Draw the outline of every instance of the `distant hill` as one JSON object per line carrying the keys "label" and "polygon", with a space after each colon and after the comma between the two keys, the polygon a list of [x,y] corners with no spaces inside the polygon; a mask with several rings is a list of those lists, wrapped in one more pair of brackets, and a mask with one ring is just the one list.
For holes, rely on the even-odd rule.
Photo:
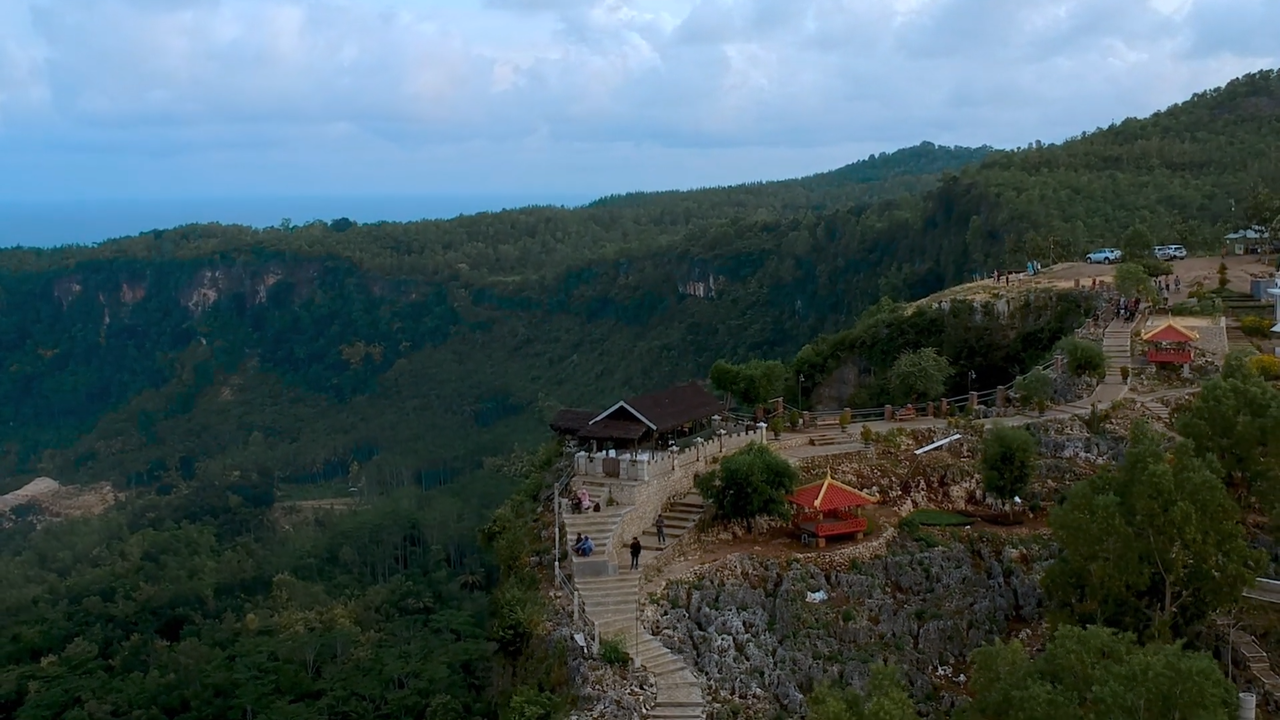
{"label": "distant hill", "polygon": [[83,248],[2,251],[0,281],[0,468],[12,486],[41,473],[63,482],[111,480],[124,487],[151,487],[235,471],[287,486],[340,479],[358,462],[361,476],[374,484],[435,486],[477,469],[484,456],[543,439],[548,412],[560,405],[601,405],[623,395],[703,376],[715,358],[788,357],[814,336],[846,328],[879,298],[915,299],[990,269],[1038,259],[1073,257],[1136,228],[1201,248],[1213,246],[1221,229],[1244,221],[1242,203],[1257,186],[1280,186],[1280,79],[1271,71],[1253,74],[1144,119],[1131,120],[1054,145],[1014,151],[916,146],[802,179],[682,192],[614,196],[575,210],[540,207],[430,222],[357,225],[346,221],[261,230],[238,226],[191,225]]}

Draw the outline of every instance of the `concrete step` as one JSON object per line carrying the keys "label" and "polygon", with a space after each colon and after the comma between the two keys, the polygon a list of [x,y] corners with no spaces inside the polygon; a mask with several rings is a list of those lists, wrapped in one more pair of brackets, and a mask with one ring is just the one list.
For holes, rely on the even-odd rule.
{"label": "concrete step", "polygon": [[641,661],[650,672],[657,676],[662,676],[670,673],[679,672],[686,672],[688,668],[684,660],[678,656],[669,654],[665,657],[657,658],[650,662]]}
{"label": "concrete step", "polygon": [[634,592],[638,592],[639,586],[638,577],[618,575],[606,578],[594,578],[582,579],[576,582],[579,591],[586,592],[594,590],[627,588]]}
{"label": "concrete step", "polygon": [[653,720],[702,720],[705,716],[705,708],[701,703],[696,707],[672,706],[656,707],[647,714],[647,717]]}

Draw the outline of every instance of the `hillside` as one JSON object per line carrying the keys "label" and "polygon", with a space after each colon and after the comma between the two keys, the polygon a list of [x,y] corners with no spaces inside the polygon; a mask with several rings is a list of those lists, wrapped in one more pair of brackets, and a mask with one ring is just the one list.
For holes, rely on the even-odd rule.
{"label": "hillside", "polygon": [[1268,72],[1251,75],[1145,119],[1128,121],[1055,146],[992,153],[929,188],[934,172],[971,160],[986,151],[918,146],[803,180],[605,199],[581,209],[534,208],[433,222],[357,225],[344,221],[260,230],[220,225],[188,226],[82,248],[4,251],[0,351],[8,371],[0,382],[4,455],[0,468],[13,486],[42,473],[65,483],[103,480],[132,488],[239,470],[268,481],[310,483],[344,476],[355,460],[369,483],[432,487],[480,466],[481,457],[542,438],[546,414],[557,405],[595,404],[704,374],[715,358],[788,357],[816,335],[841,330],[879,298],[914,299],[994,268],[1048,255],[1071,256],[1142,224],[1154,234],[1174,233],[1190,247],[1212,246],[1220,229],[1244,220],[1231,206],[1258,185],[1280,186],[1280,78]]}

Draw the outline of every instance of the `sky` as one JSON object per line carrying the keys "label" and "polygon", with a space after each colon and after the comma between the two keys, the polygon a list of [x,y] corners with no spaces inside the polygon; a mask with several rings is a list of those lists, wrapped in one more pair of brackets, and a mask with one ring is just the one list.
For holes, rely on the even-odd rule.
{"label": "sky", "polygon": [[523,198],[587,197],[628,190],[679,188],[787,177],[829,169],[873,153],[919,143],[1010,146],[1053,141],[1130,116],[1145,115],[1244,73],[1280,64],[1280,0],[2,0],[0,21],[0,203],[225,198],[436,195]]}

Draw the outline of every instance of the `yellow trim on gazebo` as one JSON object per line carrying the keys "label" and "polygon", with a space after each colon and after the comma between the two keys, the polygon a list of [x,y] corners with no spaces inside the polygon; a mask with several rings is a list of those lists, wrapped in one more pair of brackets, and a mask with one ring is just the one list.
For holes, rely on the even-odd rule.
{"label": "yellow trim on gazebo", "polygon": [[1154,329],[1143,334],[1142,341],[1148,341],[1166,329],[1173,329],[1184,334],[1193,342],[1199,340],[1199,334],[1168,319],[1165,323]]}

